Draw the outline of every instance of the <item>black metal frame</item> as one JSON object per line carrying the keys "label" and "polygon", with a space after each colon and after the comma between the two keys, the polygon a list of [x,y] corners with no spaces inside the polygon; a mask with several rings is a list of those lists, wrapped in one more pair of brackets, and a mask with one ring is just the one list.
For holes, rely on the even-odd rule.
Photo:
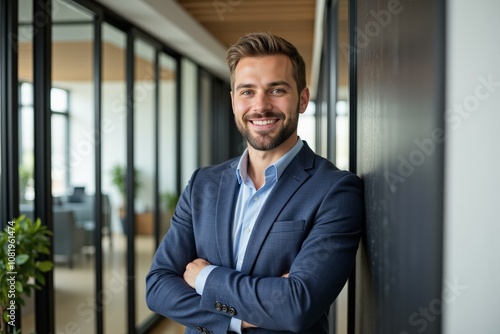
{"label": "black metal frame", "polygon": [[127,136],[126,141],[127,150],[126,159],[127,163],[126,174],[126,219],[127,251],[127,333],[135,333],[136,324],[135,301],[135,242],[134,238],[135,232],[134,216],[135,218],[134,205],[135,191],[134,186],[135,182],[134,167],[134,86],[135,63],[134,60],[136,30],[133,28],[127,32],[126,59],[126,87],[127,105],[126,118],[127,122],[126,127],[126,132]]}
{"label": "black metal frame", "polygon": [[160,103],[160,52],[157,48],[155,51],[154,81],[155,85],[154,98],[154,136],[155,140],[154,147],[154,155],[156,158],[154,164],[154,234],[155,244],[154,242],[155,249],[158,248],[160,241],[160,196],[159,175],[160,177],[159,168],[159,159],[158,159],[160,151],[159,143],[160,125],[159,127]]}
{"label": "black metal frame", "polygon": [[[177,56],[176,61],[176,128],[181,130],[182,122],[181,118],[182,110],[182,96],[181,92],[182,82],[182,67],[181,58]],[[182,188],[180,176],[180,172],[182,167],[181,158],[181,131],[176,131],[176,142],[177,146],[176,153],[176,175],[177,173],[176,182],[176,190],[179,195],[183,189]]]}
{"label": "black metal frame", "polygon": [[327,3],[326,14],[326,33],[325,40],[326,64],[325,62],[327,77],[326,84],[327,94],[326,98],[327,102],[327,141],[329,144],[327,148],[327,158],[336,164],[336,109],[338,80],[338,0],[332,0]]}
{"label": "black metal frame", "polygon": [[[35,136],[34,156],[35,164],[34,176],[36,196],[34,202],[34,216],[41,218],[42,224],[47,226],[49,230],[53,230],[51,179],[51,107],[50,103],[51,81],[52,35],[51,16],[52,0],[47,0],[33,1],[33,18],[42,18],[42,24],[38,24],[34,21],[36,32],[33,37],[33,65],[34,71],[33,75]],[[35,305],[36,333],[53,333],[55,329],[54,306],[54,289],[53,270],[43,274],[46,282],[44,289],[36,291],[35,298]],[[43,257],[53,261],[53,255]],[[51,254],[54,247],[51,242]]]}
{"label": "black metal frame", "polygon": [[18,113],[18,60],[17,56],[18,50],[18,5],[17,1],[2,1],[0,5],[2,8],[0,20],[0,73],[6,73],[0,77],[1,82],[0,89],[1,139],[1,146],[0,150],[1,158],[1,197],[0,209],[2,213],[0,225],[2,229],[6,226],[7,221],[19,215],[19,182],[18,165],[19,157],[18,124],[19,120]]}
{"label": "black metal frame", "polygon": [[[18,50],[18,18],[17,14],[18,10],[18,2],[4,1],[0,3],[2,7],[0,14],[0,73],[6,73],[0,77],[0,116],[1,120],[0,129],[1,142],[0,151],[1,174],[0,181],[0,212],[2,213],[0,217],[0,227],[3,231],[8,221],[19,215],[19,177],[18,166],[19,156],[18,125],[19,119],[18,96],[18,60],[17,56]],[[9,327],[9,333],[21,327],[22,308],[19,306],[17,312],[15,322],[16,328]]]}
{"label": "black metal frame", "polygon": [[[96,316],[95,325],[96,333],[100,334],[104,332],[104,310],[102,297],[103,285],[102,232],[103,218],[102,205],[103,201],[102,190],[102,130],[101,126],[102,114],[102,15],[98,14],[94,18],[94,51],[93,55],[94,61],[94,73],[93,77],[94,81],[94,112],[95,144],[94,151],[95,157],[94,159],[95,181],[94,212],[95,230],[94,228],[95,284]],[[109,235],[110,239],[113,236]]]}
{"label": "black metal frame", "polygon": [[[197,131],[193,132],[196,137],[195,141],[196,141],[198,147],[203,147],[202,137],[203,136],[199,135],[202,126],[203,102],[203,94],[202,96],[203,88],[203,76],[206,75],[200,65],[196,65],[196,94],[198,98],[196,102],[196,107],[197,121],[196,123]],[[197,150],[196,162],[199,166],[202,160],[200,150]]]}

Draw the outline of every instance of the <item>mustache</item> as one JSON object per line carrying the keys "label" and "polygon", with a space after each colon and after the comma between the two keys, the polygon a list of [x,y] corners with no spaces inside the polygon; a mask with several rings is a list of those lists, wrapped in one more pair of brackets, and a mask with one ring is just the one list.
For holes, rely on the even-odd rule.
{"label": "mustache", "polygon": [[243,118],[246,122],[247,121],[250,119],[255,119],[270,118],[274,118],[283,119],[283,114],[281,113],[276,112],[272,111],[264,111],[266,112],[259,113],[255,112],[250,114],[246,114]]}

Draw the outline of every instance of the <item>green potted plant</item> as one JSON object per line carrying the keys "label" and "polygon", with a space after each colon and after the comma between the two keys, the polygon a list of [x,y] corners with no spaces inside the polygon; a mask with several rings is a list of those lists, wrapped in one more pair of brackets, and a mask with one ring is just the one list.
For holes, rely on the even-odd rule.
{"label": "green potted plant", "polygon": [[21,202],[25,202],[27,201],[26,194],[29,187],[33,187],[33,168],[30,166],[24,165],[20,165],[19,168],[19,182],[21,198]]}
{"label": "green potted plant", "polygon": [[[112,184],[116,187],[120,194],[122,198],[122,204],[119,209],[119,216],[122,223],[123,230],[125,231],[126,204],[126,168],[119,164],[115,164],[110,171],[111,179]],[[140,173],[138,169],[134,169],[134,195],[137,196],[137,193],[141,186],[140,181]]]}
{"label": "green potted plant", "polygon": [[[126,193],[126,168],[116,163],[110,171],[112,184],[115,185],[120,193],[125,205]],[[139,176],[140,178],[140,173],[138,169],[134,169],[134,194],[137,195],[137,192],[140,188],[140,183]]]}
{"label": "green potted plant", "polygon": [[160,224],[161,224],[160,230],[160,234],[163,235],[166,233],[170,226],[170,222],[172,218],[177,204],[179,199],[179,195],[174,192],[165,192],[160,195],[162,209],[161,218]]}
{"label": "green potted plant", "polygon": [[5,230],[0,231],[0,283],[0,311],[1,315],[0,324],[0,333],[4,334],[7,333],[7,325],[11,326],[14,325],[16,313],[20,306],[24,305],[24,296],[29,297],[34,289],[41,289],[45,282],[44,273],[52,270],[54,264],[50,261],[40,261],[40,256],[50,254],[50,237],[51,233],[46,226],[42,225],[39,218],[34,222],[23,215],[6,224]]}
{"label": "green potted plant", "polygon": [[173,213],[177,204],[179,197],[177,194],[178,193],[170,192],[166,192],[161,195],[162,202],[164,203],[165,207],[168,212]]}

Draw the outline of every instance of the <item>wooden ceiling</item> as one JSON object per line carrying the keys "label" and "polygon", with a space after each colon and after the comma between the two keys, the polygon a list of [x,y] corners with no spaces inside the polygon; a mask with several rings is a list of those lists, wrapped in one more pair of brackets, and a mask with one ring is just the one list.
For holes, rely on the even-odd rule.
{"label": "wooden ceiling", "polygon": [[315,14],[315,0],[238,0],[176,0],[184,9],[226,47],[236,42],[240,36],[252,32],[269,32],[287,39],[296,46],[306,62],[307,77],[309,82],[311,66],[314,34]]}
{"label": "wooden ceiling", "polygon": [[[312,66],[316,0],[210,0],[177,0],[177,3],[227,48],[236,42],[240,36],[250,32],[270,32],[288,40],[296,46],[306,62],[307,76],[308,85],[311,85],[311,70]],[[339,33],[338,40],[344,47],[348,45],[348,0],[339,0]],[[338,57],[339,63],[339,87],[347,89],[347,54],[340,52]]]}
{"label": "wooden ceiling", "polygon": [[[270,32],[283,37],[297,46],[306,63],[308,86],[315,86],[311,82],[310,73],[312,66],[316,0],[182,0],[176,0],[182,7],[209,32],[226,47],[236,42],[239,37],[247,33],[261,31]],[[92,48],[90,42],[55,42],[53,51],[54,61],[53,80],[58,81],[90,81],[92,76],[91,63],[91,56]],[[338,7],[339,18],[338,27],[338,41],[339,45],[338,64],[339,85],[340,91],[346,92],[348,83],[348,65],[347,58],[348,34],[348,0],[338,0]],[[106,42],[103,43],[104,53],[103,79],[107,81],[124,80],[124,50]],[[27,43],[20,43],[20,75],[26,80],[31,79],[31,45]],[[144,64],[137,64],[138,69],[147,68],[148,61],[144,59],[138,59]],[[162,70],[162,79],[172,79],[172,74]],[[143,78],[141,74],[137,72],[138,78]],[[339,97],[343,98],[344,93],[340,92]]]}

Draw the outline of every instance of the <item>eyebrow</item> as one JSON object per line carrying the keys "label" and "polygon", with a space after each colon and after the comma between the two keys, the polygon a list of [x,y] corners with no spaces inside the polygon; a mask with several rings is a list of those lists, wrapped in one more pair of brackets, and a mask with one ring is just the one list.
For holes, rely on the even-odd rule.
{"label": "eyebrow", "polygon": [[[279,86],[281,85],[286,86],[290,88],[292,88],[290,84],[288,82],[281,80],[280,81],[276,81],[268,83],[267,86],[269,88]],[[257,86],[254,84],[249,84],[251,83],[246,84],[242,83],[243,84],[239,84],[236,88],[236,90],[248,88],[254,88]]]}

